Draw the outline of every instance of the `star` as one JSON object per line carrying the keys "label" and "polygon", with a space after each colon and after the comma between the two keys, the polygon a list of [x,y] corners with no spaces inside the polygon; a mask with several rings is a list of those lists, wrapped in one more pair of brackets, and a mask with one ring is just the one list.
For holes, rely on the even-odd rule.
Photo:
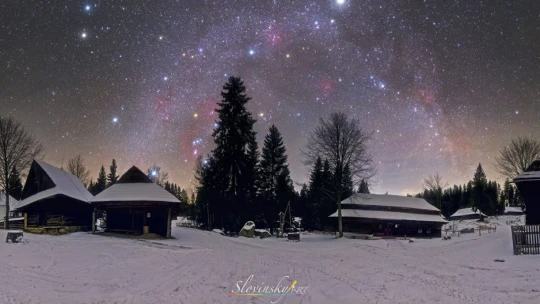
{"label": "star", "polygon": [[164,77],[163,78],[164,81],[168,81],[170,79],[166,76]]}
{"label": "star", "polygon": [[82,32],[81,34],[81,38],[85,39],[86,37],[87,39],[87,33],[86,32]]}
{"label": "star", "polygon": [[339,5],[343,5],[345,2],[345,0],[336,0],[336,3]]}
{"label": "star", "polygon": [[254,55],[255,53],[256,52],[252,49],[250,49],[249,52],[250,55]]}
{"label": "star", "polygon": [[85,11],[90,11],[91,10],[91,6],[90,5],[86,5],[85,7]]}
{"label": "star", "polygon": [[113,117],[112,120],[113,123],[117,123],[118,122],[118,118],[117,117]]}

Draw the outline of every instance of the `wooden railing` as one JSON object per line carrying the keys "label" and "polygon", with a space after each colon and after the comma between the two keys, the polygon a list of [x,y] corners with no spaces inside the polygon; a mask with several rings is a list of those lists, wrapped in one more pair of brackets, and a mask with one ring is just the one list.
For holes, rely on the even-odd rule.
{"label": "wooden railing", "polygon": [[520,226],[511,226],[512,239],[514,254],[517,255],[525,254],[530,255],[540,255],[540,225],[524,225]]}

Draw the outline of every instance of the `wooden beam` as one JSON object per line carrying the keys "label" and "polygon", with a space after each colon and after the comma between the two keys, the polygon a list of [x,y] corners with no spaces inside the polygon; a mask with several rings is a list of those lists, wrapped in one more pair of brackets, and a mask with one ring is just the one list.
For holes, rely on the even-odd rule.
{"label": "wooden beam", "polygon": [[[94,207],[92,214],[92,234],[95,234],[96,226],[96,208]],[[26,216],[25,219],[26,221]]]}
{"label": "wooden beam", "polygon": [[24,230],[26,230],[28,225],[28,217],[26,211],[24,214]]}
{"label": "wooden beam", "polygon": [[169,206],[168,209],[167,227],[167,234],[166,236],[167,238],[171,238],[171,206]]}

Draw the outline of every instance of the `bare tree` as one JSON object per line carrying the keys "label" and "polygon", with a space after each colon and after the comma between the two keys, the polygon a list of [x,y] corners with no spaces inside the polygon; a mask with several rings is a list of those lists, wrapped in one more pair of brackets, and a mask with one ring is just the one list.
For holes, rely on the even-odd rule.
{"label": "bare tree", "polygon": [[349,119],[345,113],[332,113],[328,119],[320,118],[319,126],[316,129],[309,137],[306,151],[303,152],[306,158],[305,165],[311,165],[315,163],[318,157],[329,162],[331,169],[334,173],[335,191],[327,191],[330,196],[335,200],[338,207],[338,221],[339,237],[343,237],[341,202],[344,180],[345,176],[344,171],[347,167],[354,184],[360,183],[362,179],[366,180],[373,177],[376,172],[371,155],[367,149],[367,143],[371,138],[371,134],[365,133],[361,127],[359,121],[353,118]]}
{"label": "bare tree", "polygon": [[148,177],[154,182],[159,185],[163,187],[168,180],[168,173],[164,171],[162,171],[160,167],[155,164],[152,167],[148,168],[147,173],[148,171]]}
{"label": "bare tree", "polygon": [[424,178],[422,185],[422,187],[426,190],[430,190],[434,193],[436,194],[437,204],[439,209],[441,209],[442,201],[442,195],[443,189],[447,187],[448,186],[448,182],[444,182],[442,177],[440,176],[438,172],[437,171],[435,175],[428,175],[430,176]]}
{"label": "bare tree", "polygon": [[69,160],[67,166],[67,171],[75,176],[85,185],[87,185],[90,175],[90,171],[86,168],[83,157],[79,154],[76,155],[76,156],[70,159]]}
{"label": "bare tree", "polygon": [[12,186],[10,181],[12,180],[12,174],[17,171],[21,173],[29,167],[34,159],[40,157],[43,149],[42,144],[31,135],[25,131],[21,123],[11,118],[6,118],[0,117],[0,188],[4,190],[6,194],[6,206],[5,221],[6,229],[9,229],[9,214],[10,210],[9,195]]}
{"label": "bare tree", "polygon": [[511,143],[500,151],[500,156],[496,160],[495,166],[498,173],[510,179],[512,179],[525,171],[532,162],[540,157],[540,142],[528,137],[519,137],[511,141]]}

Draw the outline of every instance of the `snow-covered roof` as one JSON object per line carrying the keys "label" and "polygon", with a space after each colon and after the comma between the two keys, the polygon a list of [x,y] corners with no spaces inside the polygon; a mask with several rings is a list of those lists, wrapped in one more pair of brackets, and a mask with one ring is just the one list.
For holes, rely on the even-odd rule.
{"label": "snow-covered roof", "polygon": [[371,206],[396,207],[420,210],[440,211],[437,208],[428,203],[428,202],[421,198],[392,195],[368,194],[356,193],[340,203],[345,204],[349,204]]}
{"label": "snow-covered roof", "polygon": [[106,189],[100,193],[91,200],[92,203],[103,202],[156,202],[179,203],[179,200],[165,189],[154,183],[139,169],[137,167],[133,166],[121,176],[117,183]]}
{"label": "snow-covered roof", "polygon": [[157,202],[164,202],[179,203],[179,200],[163,188],[154,183],[117,183],[106,189],[90,200],[92,203],[97,202],[132,202],[136,201]]}
{"label": "snow-covered roof", "polygon": [[540,159],[536,159],[538,160],[533,161],[529,166],[524,172],[513,179],[514,182],[517,183],[525,181],[540,181]]}
{"label": "snow-covered roof", "polygon": [[478,210],[476,212],[471,208],[462,208],[464,209],[460,209],[450,216],[450,218],[455,217],[466,216],[470,215],[481,214],[484,216],[487,216]]}
{"label": "snow-covered roof", "polygon": [[521,207],[505,207],[505,209],[504,213],[510,213],[508,212],[517,213],[524,213]]}
{"label": "snow-covered roof", "polygon": [[[447,223],[440,215],[432,214],[421,214],[406,212],[387,211],[373,210],[351,209],[342,209],[342,217],[357,218],[364,218],[386,220],[403,220],[424,222],[428,222]],[[328,217],[338,217],[337,211]]]}
{"label": "snow-covered roof", "polygon": [[37,193],[21,201],[17,208],[20,208],[28,205],[40,200],[57,195],[64,195],[80,201],[88,203],[93,196],[86,188],[80,180],[75,176],[61,169],[40,160],[34,160],[45,172],[50,178],[55,185],[54,187]]}
{"label": "snow-covered roof", "polygon": [[[11,210],[12,210],[17,207],[17,206],[19,203],[19,201],[15,199],[10,195],[9,197],[10,209]],[[0,192],[0,206],[5,206],[6,204],[6,197],[5,192]],[[0,217],[3,217],[3,215],[0,215]]]}

